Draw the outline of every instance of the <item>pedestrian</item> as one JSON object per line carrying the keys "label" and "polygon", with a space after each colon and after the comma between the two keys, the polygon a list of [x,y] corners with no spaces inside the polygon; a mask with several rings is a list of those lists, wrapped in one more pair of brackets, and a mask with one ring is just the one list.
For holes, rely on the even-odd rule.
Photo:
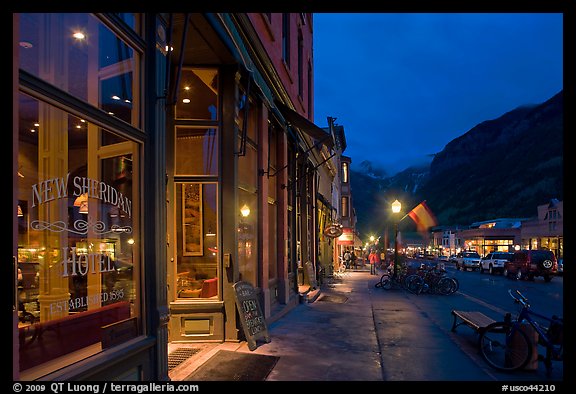
{"label": "pedestrian", "polygon": [[351,268],[350,264],[351,262],[351,255],[348,249],[346,249],[343,256],[343,260],[345,265],[347,269]]}
{"label": "pedestrian", "polygon": [[368,257],[370,265],[370,271],[371,275],[375,275],[376,273],[376,265],[379,255],[372,249]]}
{"label": "pedestrian", "polygon": [[357,257],[353,249],[351,252],[351,262],[355,270],[356,268],[357,270]]}

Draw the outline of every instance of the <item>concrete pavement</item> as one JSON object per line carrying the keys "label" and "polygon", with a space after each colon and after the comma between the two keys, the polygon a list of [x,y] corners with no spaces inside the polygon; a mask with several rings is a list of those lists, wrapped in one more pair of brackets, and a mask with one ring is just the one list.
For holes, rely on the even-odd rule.
{"label": "concrete pavement", "polygon": [[495,382],[504,380],[537,381],[542,377],[536,372],[528,372],[512,375],[502,375],[490,369],[475,353],[473,331],[464,326],[455,333],[450,332],[451,318],[448,309],[445,317],[440,319],[427,312],[426,297],[452,297],[448,296],[414,295],[399,289],[386,290],[374,287],[380,275],[371,275],[368,270],[349,271],[342,279],[329,281],[321,286],[320,294],[314,297],[314,301],[300,304],[279,319],[268,326],[271,342],[262,344],[254,351],[249,350],[246,342],[234,343],[175,345],[196,347],[201,346],[201,351],[171,371],[170,376],[173,381],[183,380],[219,350],[278,356],[278,361],[265,379],[269,381],[476,381]]}

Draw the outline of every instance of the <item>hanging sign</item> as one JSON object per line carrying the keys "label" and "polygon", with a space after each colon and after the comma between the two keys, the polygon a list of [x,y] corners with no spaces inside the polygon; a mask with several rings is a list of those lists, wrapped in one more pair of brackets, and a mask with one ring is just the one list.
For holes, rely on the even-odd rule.
{"label": "hanging sign", "polygon": [[332,238],[336,238],[342,235],[343,231],[342,226],[337,224],[329,224],[331,225],[327,225],[323,232],[325,236]]}

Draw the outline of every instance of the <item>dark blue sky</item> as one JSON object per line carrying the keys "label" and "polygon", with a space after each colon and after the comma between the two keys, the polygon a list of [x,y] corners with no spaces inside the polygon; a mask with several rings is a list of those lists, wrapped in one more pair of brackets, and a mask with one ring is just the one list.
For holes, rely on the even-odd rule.
{"label": "dark blue sky", "polygon": [[327,115],[337,118],[336,123],[344,126],[347,142],[346,155],[351,157],[353,169],[364,160],[369,160],[391,175],[442,150],[447,143],[484,121],[496,118],[521,105],[543,103],[563,88],[563,15],[559,13],[407,13],[403,14],[387,13],[315,13],[314,18],[314,32],[315,124],[327,128]]}

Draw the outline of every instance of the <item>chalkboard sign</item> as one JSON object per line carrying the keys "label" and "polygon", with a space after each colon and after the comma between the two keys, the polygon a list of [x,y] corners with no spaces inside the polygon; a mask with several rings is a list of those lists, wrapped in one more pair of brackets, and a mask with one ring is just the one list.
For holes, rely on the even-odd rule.
{"label": "chalkboard sign", "polygon": [[255,289],[249,282],[239,281],[233,285],[236,303],[242,325],[248,344],[250,350],[255,350],[257,347],[257,340],[262,339],[267,343],[271,342],[266,324],[265,319],[260,306]]}
{"label": "chalkboard sign", "polygon": [[318,285],[314,268],[311,262],[307,261],[305,265],[307,271],[308,281],[311,289],[315,289],[319,286]]}

